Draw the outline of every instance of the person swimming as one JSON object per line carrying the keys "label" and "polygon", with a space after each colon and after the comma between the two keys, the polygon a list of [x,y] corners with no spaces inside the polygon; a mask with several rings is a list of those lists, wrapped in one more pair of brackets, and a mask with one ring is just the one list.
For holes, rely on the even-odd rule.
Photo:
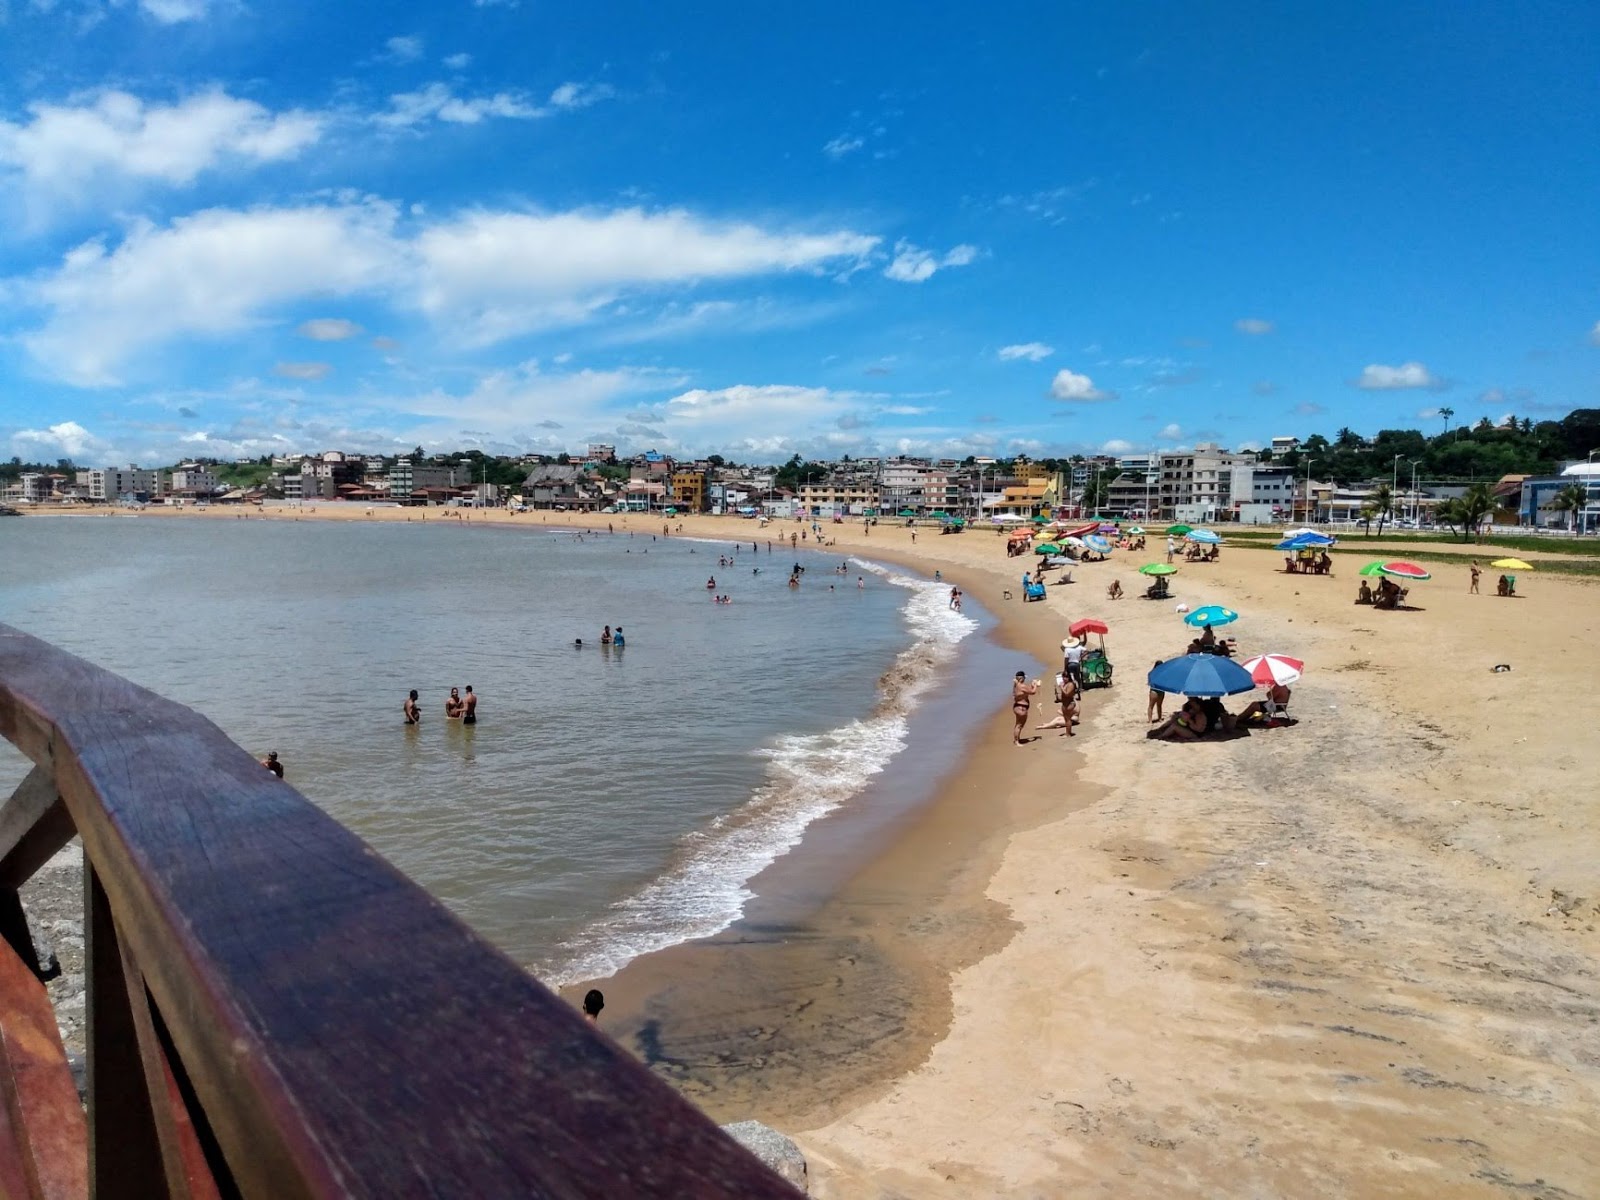
{"label": "person swimming", "polygon": [[614,631],[612,642],[613,646],[619,648],[625,646],[625,641],[622,627],[619,624]]}

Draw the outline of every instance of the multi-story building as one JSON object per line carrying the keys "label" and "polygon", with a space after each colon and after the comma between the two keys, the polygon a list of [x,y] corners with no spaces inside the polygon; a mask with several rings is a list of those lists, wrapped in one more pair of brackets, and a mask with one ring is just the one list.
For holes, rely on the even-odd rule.
{"label": "multi-story building", "polygon": [[399,458],[389,472],[388,490],[391,499],[407,504],[414,493],[433,488],[451,488],[458,485],[457,472],[453,467],[430,464],[416,464],[409,458]]}
{"label": "multi-story building", "polygon": [[1119,456],[1115,461],[1116,476],[1107,487],[1105,504],[1102,511],[1117,516],[1135,516],[1141,519],[1150,519],[1160,503],[1160,469],[1157,457],[1149,453]]}
{"label": "multi-story building", "polygon": [[173,470],[170,476],[170,491],[175,492],[192,493],[196,495],[213,495],[220,489],[220,481],[208,467],[192,463],[186,463]]}
{"label": "multi-story building", "polygon": [[0,498],[10,502],[38,503],[50,497],[50,484],[48,476],[37,472],[23,472],[15,482],[7,484],[0,492]]}
{"label": "multi-story building", "polygon": [[891,513],[907,509],[920,512],[926,505],[926,485],[932,469],[926,461],[902,457],[884,460],[878,467],[879,492],[883,508]]}
{"label": "multi-story building", "polygon": [[610,444],[590,443],[582,460],[585,462],[604,465],[609,465],[616,461],[615,446]]}
{"label": "multi-story building", "polygon": [[672,505],[680,511],[698,513],[708,511],[707,477],[705,471],[696,469],[680,469],[674,471],[670,477],[670,498]]}
{"label": "multi-story building", "polygon": [[802,484],[799,490],[799,502],[804,510],[811,515],[826,516],[861,515],[879,510],[881,493],[876,477],[862,475],[842,475],[836,474],[815,482]]}
{"label": "multi-story building", "polygon": [[1278,458],[1296,451],[1299,445],[1299,438],[1290,436],[1278,436],[1271,439],[1270,450],[1273,457]]}
{"label": "multi-story building", "polygon": [[[160,499],[166,492],[166,473],[151,469],[142,469],[131,465],[125,468],[107,467],[101,471],[99,485],[104,494],[102,499],[113,500],[125,497],[143,500]],[[93,498],[95,483],[91,477],[90,493]]]}
{"label": "multi-story building", "polygon": [[1235,466],[1251,466],[1255,460],[1251,454],[1235,455],[1212,443],[1202,443],[1187,451],[1161,452],[1160,459],[1161,512],[1163,516],[1209,521],[1232,511],[1234,498],[1232,476]]}
{"label": "multi-story building", "polygon": [[76,472],[76,483],[84,498],[94,501],[104,501],[114,497],[107,493],[107,470],[103,469],[80,470]]}

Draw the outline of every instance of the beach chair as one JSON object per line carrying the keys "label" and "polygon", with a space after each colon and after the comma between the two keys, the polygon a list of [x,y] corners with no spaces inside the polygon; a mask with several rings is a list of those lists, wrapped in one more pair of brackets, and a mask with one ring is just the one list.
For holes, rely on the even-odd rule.
{"label": "beach chair", "polygon": [[1025,572],[1022,577],[1022,584],[1024,591],[1024,602],[1039,600],[1043,600],[1046,595],[1045,586],[1041,583],[1033,583],[1029,574]]}
{"label": "beach chair", "polygon": [[1155,600],[1162,600],[1169,597],[1169,590],[1166,576],[1157,576],[1154,581],[1144,592],[1144,598]]}

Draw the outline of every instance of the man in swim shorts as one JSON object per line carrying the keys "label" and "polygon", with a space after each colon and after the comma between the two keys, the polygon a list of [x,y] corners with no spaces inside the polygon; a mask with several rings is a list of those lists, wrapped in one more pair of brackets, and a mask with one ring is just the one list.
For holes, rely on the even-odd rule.
{"label": "man in swim shorts", "polygon": [[462,714],[463,724],[476,724],[476,707],[478,700],[471,685],[466,685],[465,690],[464,706]]}

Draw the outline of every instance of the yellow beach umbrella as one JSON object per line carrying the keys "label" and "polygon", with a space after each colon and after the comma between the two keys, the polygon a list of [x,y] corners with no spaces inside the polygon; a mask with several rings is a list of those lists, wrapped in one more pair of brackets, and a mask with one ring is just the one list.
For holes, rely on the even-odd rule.
{"label": "yellow beach umbrella", "polygon": [[1533,565],[1524,561],[1513,558],[1506,558],[1491,562],[1490,566],[1496,569],[1530,571],[1535,569]]}

